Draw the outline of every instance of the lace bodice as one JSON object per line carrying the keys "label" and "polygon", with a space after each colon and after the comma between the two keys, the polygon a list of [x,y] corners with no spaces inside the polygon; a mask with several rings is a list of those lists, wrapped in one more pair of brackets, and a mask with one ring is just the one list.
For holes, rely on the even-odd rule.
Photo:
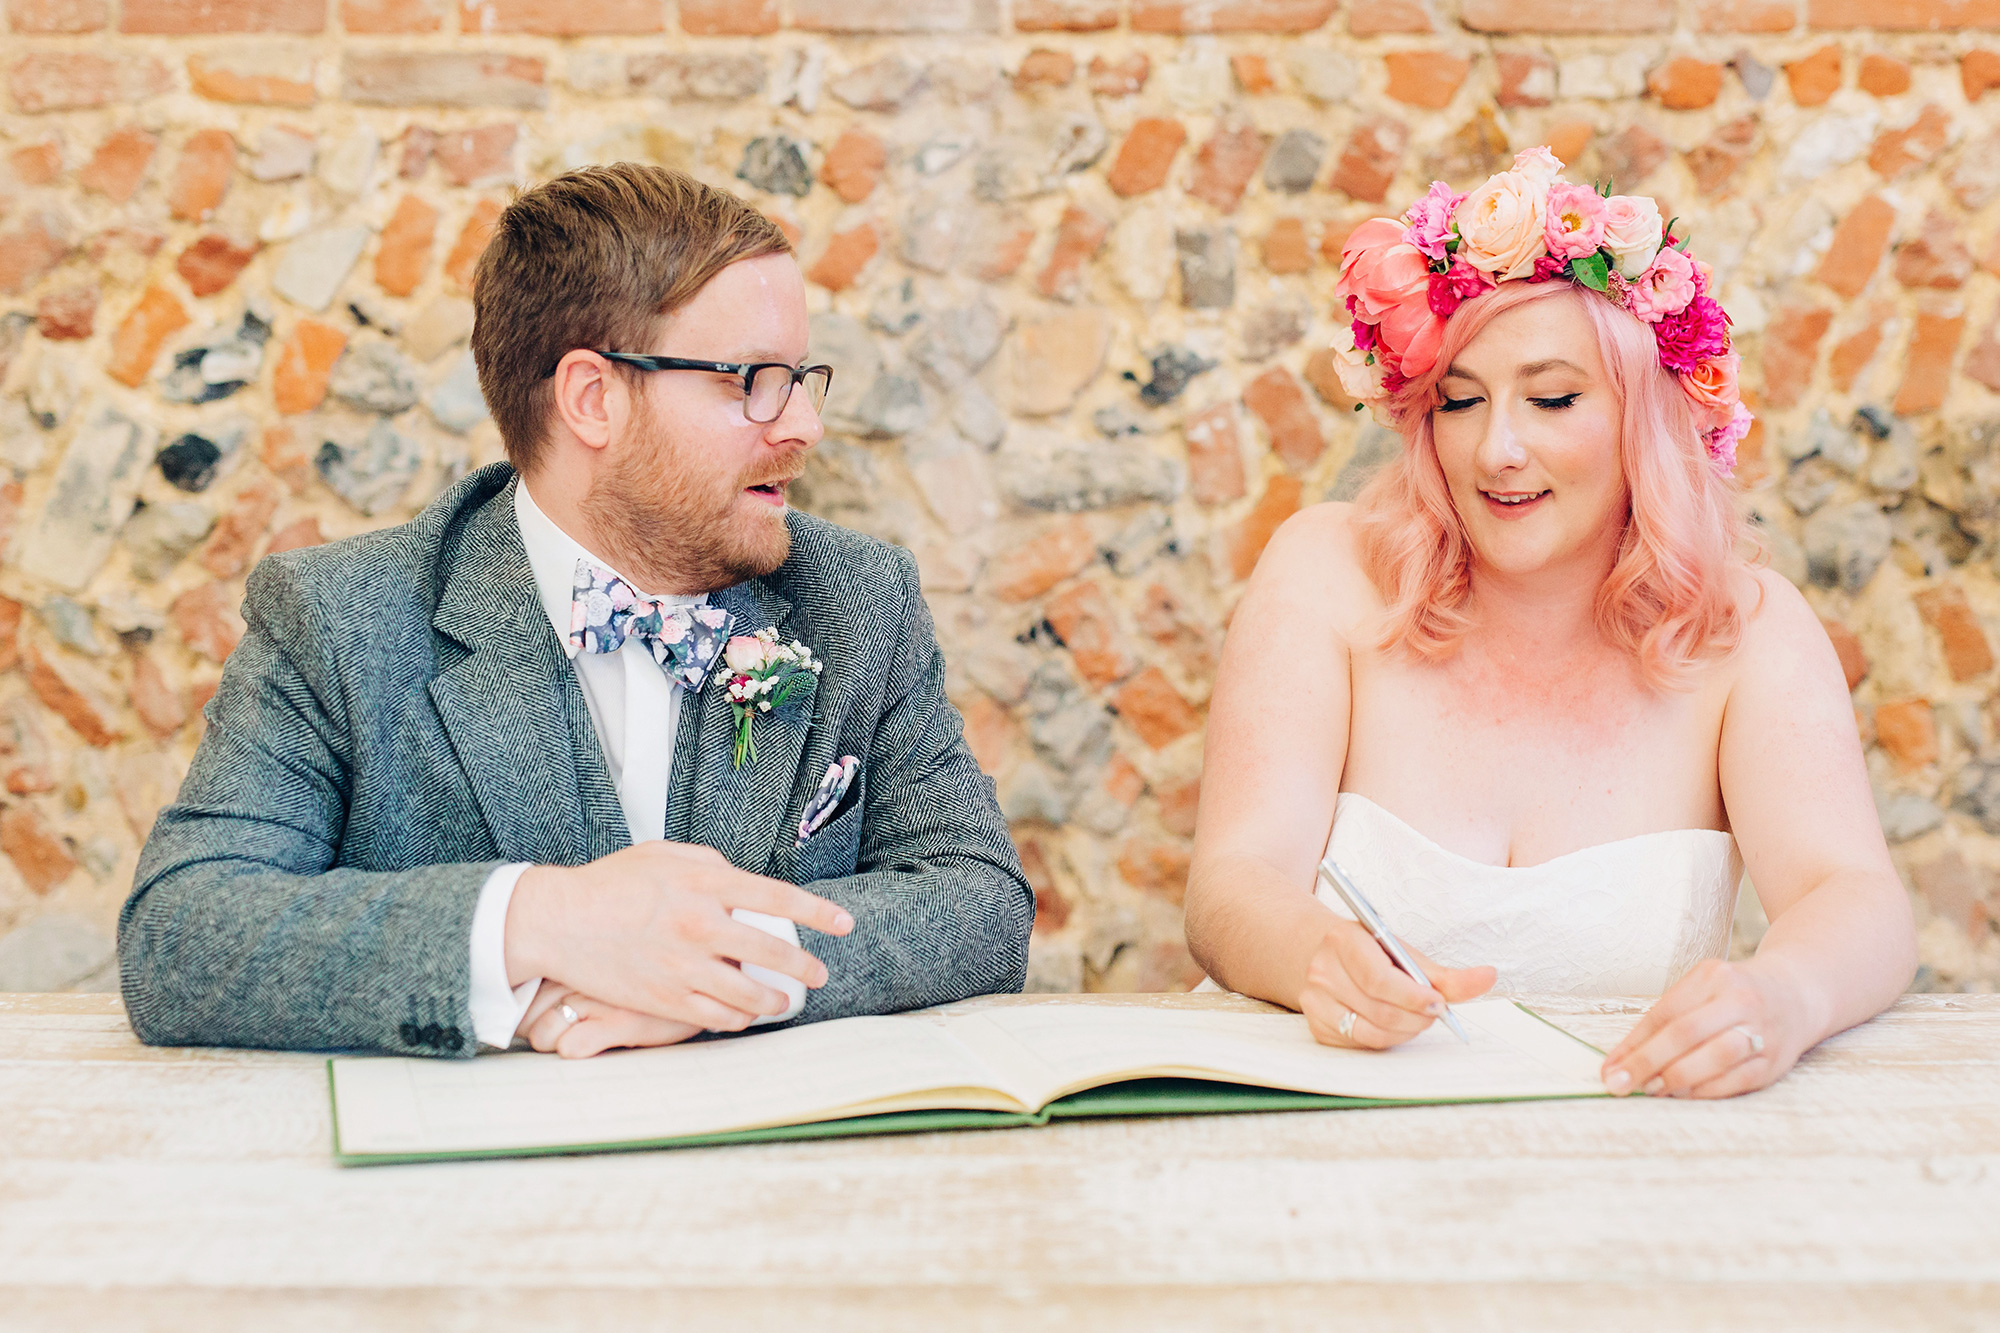
{"label": "lace bodice", "polygon": [[[1327,850],[1374,904],[1391,930],[1443,966],[1493,965],[1499,973],[1495,991],[1657,996],[1701,959],[1725,956],[1743,864],[1732,834],[1690,828],[1643,835],[1582,849],[1530,867],[1497,867],[1452,853],[1362,795],[1342,793]],[[1349,915],[1332,890],[1322,884],[1317,895],[1339,914]]]}

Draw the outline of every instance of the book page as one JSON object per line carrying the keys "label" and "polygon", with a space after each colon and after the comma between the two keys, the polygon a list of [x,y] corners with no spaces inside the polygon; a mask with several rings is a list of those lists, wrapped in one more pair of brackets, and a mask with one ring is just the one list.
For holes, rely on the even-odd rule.
{"label": "book page", "polygon": [[1328,1095],[1420,1101],[1601,1094],[1600,1053],[1506,1000],[1486,999],[1453,1007],[1472,1040],[1468,1047],[1439,1023],[1401,1046],[1382,1052],[1324,1046],[1314,1040],[1303,1016],[1055,1003],[994,1009],[949,1019],[951,1030],[999,1076],[993,1081],[1035,1109],[1069,1092],[1138,1077],[1205,1078]]}
{"label": "book page", "polygon": [[340,1150],[349,1154],[428,1153],[616,1144],[809,1122],[887,1109],[1024,1109],[990,1087],[986,1069],[937,1021],[926,1015],[841,1019],[783,1031],[642,1050],[616,1051],[580,1061],[526,1051],[450,1061],[395,1057],[338,1058],[331,1062]]}

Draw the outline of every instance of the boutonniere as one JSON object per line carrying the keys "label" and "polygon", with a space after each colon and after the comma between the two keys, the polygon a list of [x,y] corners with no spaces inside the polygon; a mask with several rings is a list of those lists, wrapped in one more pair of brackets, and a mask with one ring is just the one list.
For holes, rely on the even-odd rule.
{"label": "boutonniere", "polygon": [[780,643],[775,628],[765,628],[751,635],[731,637],[724,648],[723,659],[730,672],[726,693],[735,716],[734,767],[756,758],[756,750],[752,736],[752,722],[756,715],[783,706],[809,678],[818,676],[823,664],[799,641]]}

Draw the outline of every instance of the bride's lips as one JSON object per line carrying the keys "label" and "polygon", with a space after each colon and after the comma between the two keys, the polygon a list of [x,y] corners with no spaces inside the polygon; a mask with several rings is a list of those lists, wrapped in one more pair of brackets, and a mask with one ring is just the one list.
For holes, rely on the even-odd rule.
{"label": "bride's lips", "polygon": [[1536,510],[1553,493],[1545,489],[1538,492],[1528,491],[1480,491],[1488,512],[1501,520],[1515,520],[1523,517],[1531,511]]}

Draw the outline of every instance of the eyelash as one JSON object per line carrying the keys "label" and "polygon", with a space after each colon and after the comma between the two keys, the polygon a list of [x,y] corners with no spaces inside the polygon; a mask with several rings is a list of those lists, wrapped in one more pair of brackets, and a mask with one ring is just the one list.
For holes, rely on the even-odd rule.
{"label": "eyelash", "polygon": [[[1577,392],[1552,398],[1532,398],[1528,401],[1548,411],[1559,411],[1570,407],[1580,395]],[[1461,411],[1479,401],[1477,398],[1455,399],[1446,398],[1437,410],[1443,412],[1452,412]]]}

